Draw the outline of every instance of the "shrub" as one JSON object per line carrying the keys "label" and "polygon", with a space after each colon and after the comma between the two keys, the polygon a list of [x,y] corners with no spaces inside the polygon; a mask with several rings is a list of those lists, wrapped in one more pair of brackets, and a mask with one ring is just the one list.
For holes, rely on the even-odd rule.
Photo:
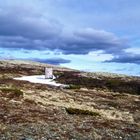
{"label": "shrub", "polygon": [[95,116],[99,116],[101,115],[97,112],[89,111],[90,110],[86,110],[74,108],[69,107],[71,108],[66,108],[66,112],[69,114],[74,115],[74,114],[79,115],[88,115]]}
{"label": "shrub", "polygon": [[135,94],[140,95],[140,80],[130,80],[126,78],[127,79],[119,78],[120,77],[115,78],[109,77],[105,77],[101,76],[100,78],[93,77],[86,77],[79,75],[81,74],[77,72],[73,72],[71,71],[69,72],[65,72],[60,76],[56,79],[59,82],[67,85],[71,85],[67,88],[72,89],[77,89],[81,87],[89,89],[93,89],[95,88],[102,89],[106,89],[110,91],[124,93]]}

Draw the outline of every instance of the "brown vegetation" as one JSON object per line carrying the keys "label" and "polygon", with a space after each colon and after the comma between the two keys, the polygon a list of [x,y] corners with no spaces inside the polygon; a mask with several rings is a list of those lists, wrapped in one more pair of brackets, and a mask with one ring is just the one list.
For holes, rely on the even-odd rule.
{"label": "brown vegetation", "polygon": [[129,77],[113,77],[97,76],[93,74],[93,76],[83,76],[83,72],[71,71],[65,70],[60,68],[54,71],[58,81],[62,83],[69,84],[70,86],[66,88],[62,88],[39,84],[35,84],[25,81],[12,80],[12,77],[33,74],[38,74],[44,70],[44,67],[35,67],[32,63],[27,65],[15,64],[7,63],[5,67],[4,63],[0,64],[0,140],[26,140],[30,139],[37,140],[42,140],[46,139],[55,140],[70,140],[74,139],[81,140],[125,140],[139,140],[140,136],[140,97],[139,78]]}
{"label": "brown vegetation", "polygon": [[127,93],[140,95],[140,79],[138,80],[130,80],[132,81],[126,79],[118,78],[113,78],[107,77],[109,78],[103,77],[99,79],[97,78],[87,77],[83,77],[77,72],[62,72],[64,73],[60,75],[59,78],[57,78],[58,81],[65,84],[68,84],[73,85],[69,87],[72,88],[76,88],[85,87],[89,89],[99,88],[100,89],[108,89],[110,91],[123,93]]}
{"label": "brown vegetation", "polygon": [[101,115],[97,112],[95,112],[87,110],[74,108],[66,108],[66,112],[67,110],[68,114],[75,115],[73,114],[80,115],[88,115],[95,116],[99,116]]}

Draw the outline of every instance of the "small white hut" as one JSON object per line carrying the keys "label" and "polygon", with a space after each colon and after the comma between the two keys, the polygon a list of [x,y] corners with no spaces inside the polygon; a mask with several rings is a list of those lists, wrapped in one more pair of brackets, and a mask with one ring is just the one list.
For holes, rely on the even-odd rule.
{"label": "small white hut", "polygon": [[45,79],[53,79],[53,69],[51,68],[45,68]]}

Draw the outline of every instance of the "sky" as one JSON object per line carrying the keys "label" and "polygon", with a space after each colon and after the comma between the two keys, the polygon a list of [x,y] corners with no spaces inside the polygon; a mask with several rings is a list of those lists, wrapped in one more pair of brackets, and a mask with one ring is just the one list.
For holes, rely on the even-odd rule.
{"label": "sky", "polygon": [[4,0],[6,1],[0,0],[0,59],[17,59],[30,60],[48,63],[86,71],[90,71],[109,72],[140,76],[140,5],[140,0],[67,0]]}

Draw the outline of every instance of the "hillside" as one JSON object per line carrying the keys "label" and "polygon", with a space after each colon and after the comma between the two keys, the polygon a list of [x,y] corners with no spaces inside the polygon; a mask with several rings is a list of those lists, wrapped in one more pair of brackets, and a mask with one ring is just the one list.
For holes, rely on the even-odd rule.
{"label": "hillside", "polygon": [[[10,60],[0,61],[0,140],[115,140],[139,140],[140,136],[140,78],[136,77],[106,73],[88,73],[66,68],[28,61]],[[54,73],[57,82],[68,85],[70,86],[66,88],[57,87],[41,84],[29,83],[31,82],[14,80],[13,78],[28,75],[40,75],[44,74],[44,67],[53,67]]]}

